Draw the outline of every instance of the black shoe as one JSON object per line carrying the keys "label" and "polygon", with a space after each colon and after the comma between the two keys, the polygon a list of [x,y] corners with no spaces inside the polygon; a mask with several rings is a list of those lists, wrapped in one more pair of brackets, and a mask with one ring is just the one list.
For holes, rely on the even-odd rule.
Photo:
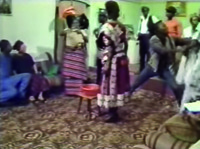
{"label": "black shoe", "polygon": [[112,116],[106,120],[104,121],[107,123],[116,123],[120,121],[118,114],[114,115],[116,116]]}

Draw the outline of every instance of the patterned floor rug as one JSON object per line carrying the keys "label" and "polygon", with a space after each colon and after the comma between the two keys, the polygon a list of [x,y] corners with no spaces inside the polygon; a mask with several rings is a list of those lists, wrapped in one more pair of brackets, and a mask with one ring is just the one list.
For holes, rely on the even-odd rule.
{"label": "patterned floor rug", "polygon": [[[95,111],[93,114],[93,120],[89,121],[87,118],[86,103],[83,103],[81,113],[77,115],[77,109],[79,100],[76,98],[61,96],[48,100],[45,104],[22,106],[23,107],[3,108],[0,109],[0,149],[132,149],[135,144],[142,143],[144,135],[151,131],[155,130],[167,119],[177,112],[176,103],[171,96],[164,99],[160,99],[160,95],[153,92],[141,90],[136,93],[135,94],[127,105],[119,109],[119,113],[122,119],[122,121],[116,124],[107,124],[103,122],[103,118],[95,116]],[[93,103],[94,112],[96,106],[95,101]]]}

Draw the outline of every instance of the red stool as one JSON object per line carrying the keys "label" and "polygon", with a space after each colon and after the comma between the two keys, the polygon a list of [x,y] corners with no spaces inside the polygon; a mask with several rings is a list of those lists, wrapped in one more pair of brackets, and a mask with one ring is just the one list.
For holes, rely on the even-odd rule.
{"label": "red stool", "polygon": [[[83,101],[87,101],[88,105],[87,103],[87,108],[89,115],[89,120],[91,120],[92,114],[92,110],[91,106],[92,100],[96,100],[97,96],[97,95],[99,92],[99,86],[95,84],[86,84],[88,85],[83,85],[82,90],[81,88],[81,93],[79,95],[80,97],[79,104],[78,108],[77,113],[80,113],[81,106]],[[98,110],[98,115],[101,115],[101,110],[99,106],[97,106]]]}
{"label": "red stool", "polygon": [[[83,101],[87,101],[87,108],[89,115],[89,120],[91,120],[92,115],[92,111],[91,104],[92,100],[96,100],[97,97],[95,96],[88,96],[84,94],[80,93],[79,95],[80,97],[79,104],[78,108],[77,113],[80,113],[81,108],[82,104]],[[101,111],[99,106],[97,106],[98,110],[98,115],[101,115]]]}

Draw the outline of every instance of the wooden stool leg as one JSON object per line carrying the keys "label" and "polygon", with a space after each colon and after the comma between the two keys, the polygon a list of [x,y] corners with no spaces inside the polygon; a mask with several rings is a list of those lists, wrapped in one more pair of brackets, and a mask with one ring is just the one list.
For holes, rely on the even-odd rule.
{"label": "wooden stool leg", "polygon": [[91,107],[91,101],[92,100],[88,99],[88,108],[89,116],[89,120],[91,120],[92,113],[90,112],[92,112]]}
{"label": "wooden stool leg", "polygon": [[98,110],[98,116],[101,116],[101,107],[99,106],[97,106]]}
{"label": "wooden stool leg", "polygon": [[80,113],[80,111],[82,103],[83,98],[81,96],[79,100],[79,104],[78,108],[77,113]]}

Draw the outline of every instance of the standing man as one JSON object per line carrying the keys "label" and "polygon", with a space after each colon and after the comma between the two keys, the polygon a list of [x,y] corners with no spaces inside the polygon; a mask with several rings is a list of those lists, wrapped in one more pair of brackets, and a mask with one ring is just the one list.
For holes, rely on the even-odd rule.
{"label": "standing man", "polygon": [[142,7],[142,9],[141,10],[143,15],[140,18],[138,33],[138,37],[140,48],[140,72],[144,69],[146,61],[148,61],[149,57],[150,57],[149,50],[149,41],[150,37],[154,35],[154,24],[158,22],[160,20],[156,18],[156,17],[149,14],[150,9],[147,7]]}
{"label": "standing man", "polygon": [[172,6],[171,6],[166,9],[166,13],[167,21],[165,23],[168,29],[168,35],[171,37],[180,38],[182,36],[182,32],[183,30],[182,25],[175,17],[175,16],[177,12],[176,8]]}
{"label": "standing man", "polygon": [[[96,83],[99,85],[101,84],[102,76],[102,61],[101,63],[102,56],[101,51],[98,47],[99,47],[97,43],[96,42],[98,50],[97,53],[96,63],[97,67],[97,73],[96,71],[97,75],[97,79]],[[107,15],[105,10],[104,9],[100,9],[99,12],[98,20],[100,24],[99,28],[95,29],[94,32],[95,37],[98,38],[98,36],[102,26],[107,22]]]}
{"label": "standing man", "polygon": [[104,9],[99,9],[98,21],[100,25],[99,27],[95,29],[93,33],[94,33],[95,37],[98,38],[98,35],[101,28],[107,21],[107,17],[106,10]]}
{"label": "standing man", "polygon": [[[177,12],[176,8],[172,6],[171,6],[166,9],[166,13],[167,21],[165,23],[167,27],[168,31],[168,35],[171,37],[177,38],[181,38],[182,36],[183,28],[182,30],[182,25],[175,17],[175,16]],[[171,70],[174,75],[176,75],[178,70],[179,65],[182,55],[183,54],[179,52],[177,53],[176,54],[175,63],[171,66]]]}

